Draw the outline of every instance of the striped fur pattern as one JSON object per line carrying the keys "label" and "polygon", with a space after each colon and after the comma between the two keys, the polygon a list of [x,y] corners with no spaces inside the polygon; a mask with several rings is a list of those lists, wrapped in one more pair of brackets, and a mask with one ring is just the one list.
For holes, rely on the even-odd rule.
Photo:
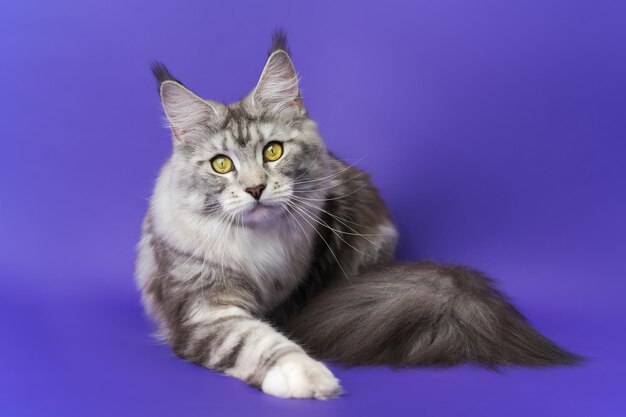
{"label": "striped fur pattern", "polygon": [[[314,123],[303,106],[297,78],[282,32],[278,32],[257,86],[242,101],[229,105],[202,99],[176,80],[162,63],[153,67],[167,120],[172,132],[173,153],[160,172],[143,226],[136,266],[136,276],[146,310],[158,322],[160,335],[179,357],[238,378],[274,396],[328,399],[341,393],[339,382],[319,359],[332,359],[348,364],[390,364],[394,365],[447,364],[469,361],[490,365],[511,364],[543,365],[570,362],[576,359],[531,329],[521,315],[479,274],[463,268],[425,264],[401,265],[391,263],[398,234],[388,211],[366,173],[334,157],[325,146]],[[263,160],[262,149],[271,141],[283,143],[283,157],[273,162]],[[213,171],[210,161],[217,155],[226,155],[233,161],[234,169],[225,175]],[[265,186],[258,201],[245,189]]]}

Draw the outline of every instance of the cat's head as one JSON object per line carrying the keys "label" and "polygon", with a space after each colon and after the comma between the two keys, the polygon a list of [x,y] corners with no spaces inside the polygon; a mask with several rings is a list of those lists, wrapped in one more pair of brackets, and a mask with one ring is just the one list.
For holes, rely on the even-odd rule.
{"label": "cat's head", "polygon": [[309,117],[303,105],[296,73],[287,48],[285,35],[278,31],[274,36],[267,61],[256,86],[245,98],[233,105],[202,99],[173,77],[163,64],[154,64],[153,71],[158,83],[163,107],[173,135],[173,154],[170,162],[177,188],[188,196],[187,200],[197,206],[191,208],[207,216],[218,216],[251,224],[268,221],[285,213],[291,205],[297,204],[304,195],[315,195],[316,182],[325,176],[326,149],[315,124]]}

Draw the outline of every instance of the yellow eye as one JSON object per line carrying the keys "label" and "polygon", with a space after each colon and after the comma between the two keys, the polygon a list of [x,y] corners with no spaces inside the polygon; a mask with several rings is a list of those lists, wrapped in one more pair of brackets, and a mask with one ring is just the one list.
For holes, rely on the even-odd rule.
{"label": "yellow eye", "polygon": [[231,171],[233,167],[232,160],[228,157],[224,155],[218,155],[211,160],[211,164],[213,168],[217,173],[221,174],[225,174]]}
{"label": "yellow eye", "polygon": [[281,143],[274,141],[265,146],[263,153],[263,157],[265,161],[276,161],[282,156],[283,152],[283,147]]}

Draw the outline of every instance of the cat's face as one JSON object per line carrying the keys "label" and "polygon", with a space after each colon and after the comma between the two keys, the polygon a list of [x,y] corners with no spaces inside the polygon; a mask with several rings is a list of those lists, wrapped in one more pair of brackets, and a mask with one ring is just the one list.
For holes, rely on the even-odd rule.
{"label": "cat's face", "polygon": [[326,149],[314,123],[307,115],[302,106],[295,73],[288,55],[283,51],[277,51],[269,58],[260,80],[254,91],[240,102],[230,105],[203,100],[171,78],[162,82],[160,90],[165,111],[174,135],[174,152],[172,160],[178,188],[186,194],[186,200],[193,210],[203,215],[220,217],[225,220],[246,224],[255,224],[276,221],[296,206],[305,209],[311,198],[320,197],[315,190],[323,188],[321,183],[325,174]]}
{"label": "cat's face", "polygon": [[[280,121],[249,119],[236,114],[218,130],[207,129],[194,140],[193,145],[179,146],[175,152],[180,153],[176,163],[180,166],[181,179],[189,192],[203,198],[192,199],[203,205],[201,209],[206,215],[221,216],[246,223],[269,221],[286,214],[285,210],[294,204],[298,205],[302,198],[308,198],[311,189],[316,187],[317,180],[323,178],[326,151],[316,132],[315,125],[309,120],[304,119],[297,123],[287,123]],[[239,112],[228,110],[235,114]]]}

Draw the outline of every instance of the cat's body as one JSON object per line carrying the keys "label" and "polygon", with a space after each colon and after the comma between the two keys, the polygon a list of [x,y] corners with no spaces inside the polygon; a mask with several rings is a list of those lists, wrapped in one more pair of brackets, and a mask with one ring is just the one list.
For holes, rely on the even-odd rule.
{"label": "cat's body", "polygon": [[384,363],[396,365],[447,364],[469,361],[492,365],[517,363],[535,365],[570,362],[576,359],[531,329],[524,320],[481,275],[463,268],[427,264],[400,265],[391,263],[398,234],[386,208],[366,174],[334,157],[325,147],[315,125],[302,106],[296,77],[282,35],[278,34],[257,88],[240,102],[229,106],[200,99],[175,80],[162,65],[155,68],[164,107],[174,135],[174,152],[160,174],[144,224],[137,263],[137,277],[146,309],[158,321],[162,337],[185,359],[234,376],[277,396],[328,398],[340,393],[339,383],[323,364],[310,358],[299,342],[320,359],[331,359],[350,364]]}

